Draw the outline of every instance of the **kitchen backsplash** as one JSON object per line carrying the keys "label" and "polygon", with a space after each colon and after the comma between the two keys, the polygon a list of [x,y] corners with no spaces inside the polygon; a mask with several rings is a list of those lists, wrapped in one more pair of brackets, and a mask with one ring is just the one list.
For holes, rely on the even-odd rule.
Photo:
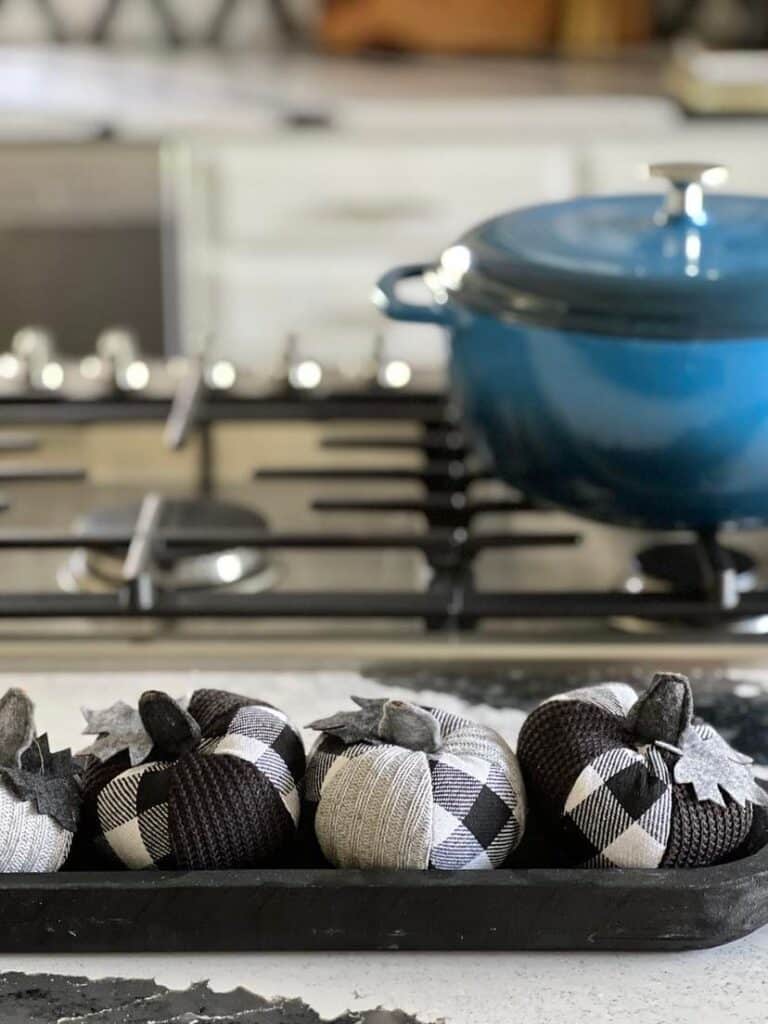
{"label": "kitchen backsplash", "polygon": [[173,45],[189,46],[210,45],[249,47],[274,44],[287,31],[302,32],[311,22],[316,0],[173,0],[5,0],[0,6],[0,43],[29,43],[46,41],[85,43],[94,42],[116,45],[166,46]]}

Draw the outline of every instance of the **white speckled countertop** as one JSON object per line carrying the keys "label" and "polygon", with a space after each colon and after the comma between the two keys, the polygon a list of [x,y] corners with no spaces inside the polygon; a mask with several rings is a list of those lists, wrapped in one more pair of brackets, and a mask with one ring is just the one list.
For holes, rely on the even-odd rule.
{"label": "white speckled countertop", "polygon": [[768,929],[718,950],[674,954],[410,953],[376,954],[261,954],[233,955],[34,956],[0,957],[0,969],[107,977],[153,978],[171,987],[184,987],[199,979],[209,979],[214,990],[228,990],[240,985],[266,996],[300,997],[327,1019],[348,1010],[361,1011],[381,1006],[414,1014],[424,1024],[443,1020],[448,1024],[626,1024],[765,1024],[768,1001]]}
{"label": "white speckled countertop", "polygon": [[661,95],[659,59],[641,54],[624,60],[567,62],[551,60],[415,57],[392,60],[330,57],[308,52],[287,53],[269,50],[223,54],[209,51],[153,51],[39,46],[0,46],[0,136],[23,137],[25,129],[32,137],[75,138],[106,126],[118,136],[151,139],[182,133],[249,133],[274,122],[276,115],[293,111],[337,114],[341,110],[360,121],[402,120],[402,113],[420,105],[432,116],[434,110],[450,111],[456,103],[471,103],[482,119],[484,106],[525,100],[527,130],[547,133],[552,106],[588,98],[595,131],[602,131],[613,110],[636,126],[665,126],[678,118],[675,105]]}
{"label": "white speckled countertop", "polygon": [[[348,1010],[360,1012],[380,1006],[407,1011],[426,1023],[444,1020],[448,1024],[549,1024],[555,1020],[575,1024],[647,1024],[765,1024],[768,1001],[768,928],[737,942],[713,950],[659,954],[458,953],[202,954],[0,956],[0,970],[108,977],[152,978],[176,989],[197,981],[209,978],[213,990],[224,991],[241,985],[264,996],[300,997],[323,1016],[330,1019]],[[105,705],[119,695],[129,700],[150,684],[178,694],[203,683],[258,694],[283,706],[300,724],[341,705],[348,694],[413,696],[412,692],[382,685],[352,672],[300,673],[166,673],[145,674],[43,674],[0,677],[0,688],[21,681],[36,701],[39,727],[48,728],[56,745],[79,743],[79,704]],[[523,716],[520,711],[473,706],[471,713],[502,730],[513,742]],[[444,707],[467,708],[463,701],[442,693],[433,697]]]}

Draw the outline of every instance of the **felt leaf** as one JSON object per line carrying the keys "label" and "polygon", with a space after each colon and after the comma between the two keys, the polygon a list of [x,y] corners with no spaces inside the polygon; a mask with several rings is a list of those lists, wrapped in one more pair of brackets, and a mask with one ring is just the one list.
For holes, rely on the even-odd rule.
{"label": "felt leaf", "polygon": [[19,799],[33,802],[38,812],[51,817],[67,830],[73,832],[77,829],[81,804],[81,792],[79,782],[81,766],[68,749],[51,753],[46,733],[33,741],[22,754],[20,767],[0,766],[0,775]]}
{"label": "felt leaf", "polygon": [[[131,766],[138,765],[147,759],[152,751],[154,742],[147,730],[138,709],[121,700],[105,709],[97,710],[81,708],[87,724],[82,733],[98,737],[93,743],[82,751],[80,755],[92,755],[102,763],[119,753],[127,750]],[[185,709],[188,703],[188,698],[184,697],[175,701],[181,709]]]}
{"label": "felt leaf", "polygon": [[337,736],[347,745],[359,742],[379,743],[386,742],[414,750],[433,752],[440,748],[441,732],[439,724],[426,709],[404,701],[352,697],[361,710],[350,712],[340,712],[332,716],[312,722],[308,727]]}
{"label": "felt leaf", "polygon": [[90,754],[103,763],[115,755],[127,750],[131,765],[135,766],[144,761],[150,754],[153,742],[146,730],[137,709],[123,701],[119,701],[105,709],[97,710],[82,707],[82,712],[86,720],[86,726],[82,732],[86,735],[96,735],[97,739],[89,746],[83,750],[81,754]]}
{"label": "felt leaf", "polygon": [[742,807],[747,802],[768,806],[768,792],[759,785],[755,779],[750,758],[736,751],[713,729],[702,736],[694,727],[687,727],[680,738],[679,745],[680,756],[674,767],[675,783],[692,785],[697,801],[710,801],[724,807],[723,792],[727,794]]}
{"label": "felt leaf", "polygon": [[336,736],[348,745],[363,741],[369,742],[379,740],[378,729],[382,711],[385,700],[366,700],[364,706],[359,699],[353,697],[352,700],[360,706],[361,710],[348,712],[340,712],[328,717],[315,720],[307,727]]}

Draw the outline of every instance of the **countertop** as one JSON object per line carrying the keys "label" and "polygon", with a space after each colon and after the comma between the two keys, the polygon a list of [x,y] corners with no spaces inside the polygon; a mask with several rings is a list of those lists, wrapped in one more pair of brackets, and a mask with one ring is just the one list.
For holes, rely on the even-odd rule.
{"label": "countertop", "polygon": [[[349,1020],[367,1024],[384,1024],[384,1020],[364,1013],[377,1007],[406,1012],[423,1024],[443,1021],[449,1024],[542,1024],[563,1020],[575,1024],[671,1024],[764,1024],[768,1000],[768,934],[768,927],[735,943],[712,950],[672,954],[440,953],[141,955],[108,955],[0,956],[0,970],[107,978],[151,979],[177,990],[208,978],[215,991],[226,991],[241,986],[261,996],[299,998],[328,1020],[352,1011]],[[338,704],[342,693],[412,697],[414,690],[396,686],[395,681],[351,672],[301,673],[208,673],[202,674],[152,673],[151,684],[175,693],[200,685],[215,685],[259,694],[275,701],[302,723]],[[84,674],[40,673],[21,677],[4,674],[0,688],[22,681],[36,702],[39,723],[48,723],[57,745],[78,742],[79,703],[102,706],[119,695],[130,701],[151,682],[148,674]],[[514,742],[524,712],[503,701],[485,705],[465,689],[461,697],[440,688],[440,693],[419,688],[420,698],[459,712],[470,707],[474,716],[496,727]]]}
{"label": "countertop", "polygon": [[150,137],[190,131],[246,133],[274,119],[276,113],[328,114],[341,107],[369,111],[380,105],[418,104],[450,106],[455,101],[514,103],[522,98],[537,103],[545,128],[547,102],[565,97],[599,96],[609,99],[645,98],[649,117],[672,117],[675,107],[662,97],[659,55],[652,53],[631,54],[621,60],[563,61],[545,59],[453,58],[423,57],[331,58],[309,53],[262,52],[222,54],[208,51],[142,52],[95,48],[38,46],[1,48],[0,53],[0,137],[74,137],[108,131],[120,135]]}
{"label": "countertop", "polygon": [[624,954],[460,953],[180,955],[0,957],[0,971],[48,972],[101,978],[113,976],[153,979],[176,990],[207,978],[215,991],[225,991],[241,986],[263,996],[300,998],[328,1020],[349,1011],[360,1013],[380,1006],[414,1015],[421,1024],[553,1024],[560,1021],[570,1024],[741,1024],[765,1024],[768,1001],[768,928],[752,936],[716,950],[673,954]]}

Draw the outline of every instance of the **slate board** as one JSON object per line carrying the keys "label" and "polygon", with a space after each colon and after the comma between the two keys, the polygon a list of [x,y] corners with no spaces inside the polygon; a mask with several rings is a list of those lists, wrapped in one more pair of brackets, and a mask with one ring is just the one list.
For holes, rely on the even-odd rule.
{"label": "slate board", "polygon": [[241,988],[222,993],[213,992],[206,981],[194,984],[185,990],[172,990],[153,981],[112,978],[95,980],[74,976],[7,972],[0,975],[0,1020],[5,1024],[50,1024],[53,1019],[64,1019],[71,1024],[80,1021],[107,1024],[178,1024],[181,1020],[202,1024],[206,1021],[235,1024],[420,1024],[415,1018],[400,1011],[374,1010],[348,1012],[325,1023],[314,1010],[299,999],[267,999]]}

